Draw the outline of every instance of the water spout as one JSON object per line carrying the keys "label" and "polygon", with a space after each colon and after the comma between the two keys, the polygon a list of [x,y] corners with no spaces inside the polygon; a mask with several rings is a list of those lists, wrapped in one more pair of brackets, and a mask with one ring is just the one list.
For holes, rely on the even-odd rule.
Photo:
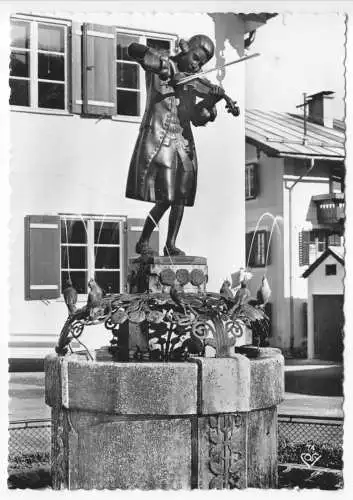
{"label": "water spout", "polygon": [[269,253],[272,237],[275,225],[278,230],[278,234],[281,240],[281,233],[280,228],[277,221],[283,221],[283,217],[281,216],[275,216],[273,220],[267,247],[265,263],[265,270],[264,274],[266,277]]}
{"label": "water spout", "polygon": [[247,260],[246,269],[248,269],[251,254],[255,238],[261,222],[265,217],[269,217],[272,221],[272,226],[269,239],[266,256],[265,265],[266,271],[267,269],[267,264],[269,252],[270,243],[272,236],[275,225],[276,226],[278,230],[279,235],[281,235],[280,230],[280,228],[277,221],[279,220],[283,220],[283,216],[275,216],[269,212],[264,212],[259,218],[257,222],[253,236],[251,242],[248,256]]}

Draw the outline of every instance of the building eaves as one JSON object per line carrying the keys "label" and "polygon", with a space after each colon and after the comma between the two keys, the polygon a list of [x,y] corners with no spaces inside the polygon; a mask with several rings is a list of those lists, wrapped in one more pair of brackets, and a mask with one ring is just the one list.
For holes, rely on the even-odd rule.
{"label": "building eaves", "polygon": [[303,119],[295,115],[270,111],[265,111],[254,109],[246,111],[245,124],[246,140],[253,144],[259,145],[270,154],[274,156],[280,156],[312,158],[324,158],[334,160],[344,160],[345,152],[344,148],[345,134],[343,130],[332,129],[316,124],[308,122],[306,135],[304,137]]}
{"label": "building eaves", "polygon": [[268,13],[262,12],[264,13],[238,13],[237,15],[244,23],[244,34],[255,30],[266,24],[269,20],[278,15],[278,13]]}

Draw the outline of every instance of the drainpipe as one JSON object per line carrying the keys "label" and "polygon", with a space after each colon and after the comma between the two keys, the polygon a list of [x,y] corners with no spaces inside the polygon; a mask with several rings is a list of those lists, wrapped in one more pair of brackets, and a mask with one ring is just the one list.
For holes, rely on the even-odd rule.
{"label": "drainpipe", "polygon": [[290,186],[285,185],[285,187],[288,191],[289,199],[289,288],[290,310],[290,352],[293,353],[294,343],[294,309],[293,286],[293,249],[292,245],[293,241],[292,234],[293,229],[292,216],[292,193],[294,188],[304,177],[308,175],[315,165],[315,161],[312,157],[310,160],[310,166],[306,172],[296,179],[296,181]]}

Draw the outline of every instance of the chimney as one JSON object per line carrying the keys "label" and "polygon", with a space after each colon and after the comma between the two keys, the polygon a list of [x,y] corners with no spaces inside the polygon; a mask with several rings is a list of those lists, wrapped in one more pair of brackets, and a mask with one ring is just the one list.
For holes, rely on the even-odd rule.
{"label": "chimney", "polygon": [[331,128],[333,127],[333,91],[323,91],[311,95],[307,97],[308,109],[308,120]]}

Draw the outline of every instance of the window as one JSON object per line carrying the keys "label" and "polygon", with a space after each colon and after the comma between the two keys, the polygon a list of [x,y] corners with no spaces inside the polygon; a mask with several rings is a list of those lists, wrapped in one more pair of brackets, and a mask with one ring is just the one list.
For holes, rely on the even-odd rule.
{"label": "window", "polygon": [[61,289],[65,288],[66,283],[69,277],[79,294],[86,294],[88,281],[92,276],[106,293],[120,293],[122,289],[122,275],[123,247],[122,243],[123,237],[123,219],[109,218],[62,217],[61,222]]}
{"label": "window", "polygon": [[301,231],[299,234],[299,265],[302,266],[311,264],[326,250],[328,246],[343,246],[343,236],[323,230],[313,230],[311,231]]}
{"label": "window", "polygon": [[336,176],[332,176],[330,179],[330,192],[333,193],[342,193],[343,191],[343,181],[342,177]]}
{"label": "window", "polygon": [[325,251],[327,247],[327,242],[328,234],[322,231],[312,231],[310,237],[310,245],[317,255],[319,255]]}
{"label": "window", "polygon": [[254,232],[247,233],[246,238],[246,261],[248,266],[253,267],[265,267],[270,263],[271,255],[270,257],[269,236],[269,232],[264,230],[258,230]]}
{"label": "window", "polygon": [[128,46],[132,43],[139,43],[144,44],[161,52],[168,55],[172,53],[172,38],[168,39],[149,37],[136,34],[126,33],[118,31],[117,34],[116,57],[116,66],[117,76],[116,80],[117,86],[116,90],[117,94],[117,116],[140,117],[144,106],[145,93],[143,84],[144,80],[144,71],[137,62],[131,59],[128,54]]}
{"label": "window", "polygon": [[67,76],[67,25],[53,22],[43,22],[39,20],[11,19],[11,41],[10,74],[9,83],[11,91],[10,96],[10,103],[15,109],[48,110],[67,110],[67,95],[68,91]]}
{"label": "window", "polygon": [[313,230],[311,231],[301,231],[299,234],[299,264],[300,266],[312,264],[327,248],[328,236],[328,232],[324,230]]}
{"label": "window", "polygon": [[116,62],[117,72],[117,113],[121,115],[134,116],[140,116],[140,96],[141,92],[140,83],[140,68],[138,63],[131,59],[128,53],[128,46],[132,43],[139,43],[139,38],[135,36],[122,34],[117,34],[117,58]]}
{"label": "window", "polygon": [[62,113],[70,112],[84,116],[118,118],[129,120],[140,120],[146,98],[144,70],[128,56],[127,49],[130,43],[137,42],[154,48],[165,54],[173,54],[176,35],[145,33],[113,26],[64,21],[45,18],[17,15],[11,19],[11,53],[9,82],[11,90],[10,102],[13,110],[25,110]]}
{"label": "window", "polygon": [[329,264],[325,265],[325,275],[328,276],[336,275],[337,273],[337,268],[336,264]]}
{"label": "window", "polygon": [[310,232],[309,243],[309,264],[313,263],[317,258],[321,256],[323,252],[327,249],[329,233],[324,230],[314,230]]}
{"label": "window", "polygon": [[[87,294],[88,280],[93,277],[106,293],[122,293],[125,288],[129,259],[139,257],[135,252],[136,243],[140,238],[144,223],[144,219],[129,218],[114,216],[48,215],[26,215],[25,220],[25,300],[50,300],[59,298],[69,278],[79,294]],[[158,254],[159,250],[159,232],[156,228],[151,236],[150,245]]]}
{"label": "window", "polygon": [[247,200],[256,198],[258,195],[258,175],[257,170],[258,166],[255,162],[250,164],[245,165],[245,199]]}
{"label": "window", "polygon": [[343,246],[343,236],[342,236],[338,234],[332,234],[328,236],[328,246]]}

